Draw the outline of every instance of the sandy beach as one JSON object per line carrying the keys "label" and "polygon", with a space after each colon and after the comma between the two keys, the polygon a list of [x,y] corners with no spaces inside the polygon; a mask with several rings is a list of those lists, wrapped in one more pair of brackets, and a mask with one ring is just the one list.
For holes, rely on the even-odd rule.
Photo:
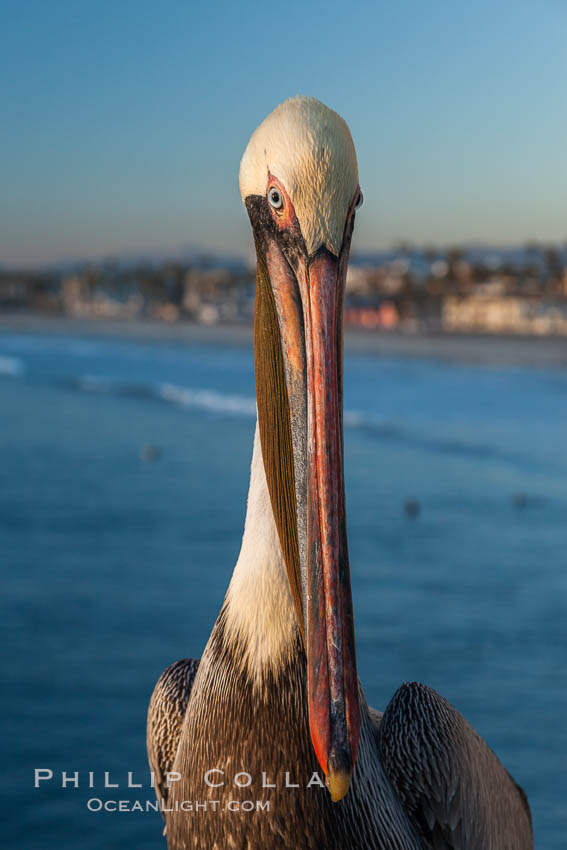
{"label": "sandy beach", "polygon": [[[567,337],[508,336],[483,334],[414,333],[355,330],[347,329],[345,333],[345,350],[352,352],[418,358],[432,358],[452,362],[464,362],[500,366],[516,366],[538,368],[552,367],[567,368]],[[169,324],[157,321],[95,320],[12,312],[0,314],[0,333],[18,333],[67,334],[86,338],[119,337],[161,342],[168,339],[177,342],[252,346],[252,326],[243,324],[233,325],[205,325],[188,322]]]}

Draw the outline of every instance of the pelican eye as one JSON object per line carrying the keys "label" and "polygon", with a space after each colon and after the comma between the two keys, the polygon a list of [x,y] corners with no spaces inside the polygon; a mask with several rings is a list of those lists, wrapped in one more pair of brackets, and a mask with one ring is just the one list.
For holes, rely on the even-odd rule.
{"label": "pelican eye", "polygon": [[283,204],[283,198],[281,193],[276,187],[272,187],[268,192],[268,200],[270,204],[274,209],[278,210],[282,208]]}
{"label": "pelican eye", "polygon": [[355,203],[355,208],[358,209],[362,206],[363,202],[363,195],[361,191],[360,190],[357,199]]}

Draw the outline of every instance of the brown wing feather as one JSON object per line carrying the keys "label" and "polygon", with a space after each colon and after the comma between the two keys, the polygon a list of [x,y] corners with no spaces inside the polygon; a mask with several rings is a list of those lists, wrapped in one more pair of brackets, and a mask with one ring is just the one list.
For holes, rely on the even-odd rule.
{"label": "brown wing feather", "polygon": [[376,711],[373,718],[379,755],[385,770],[410,818],[433,850],[533,850],[533,836],[530,810],[526,795],[502,765],[494,753],[461,714],[445,699],[428,687],[417,683],[402,685],[393,698],[380,720]]}
{"label": "brown wing feather", "polygon": [[149,704],[147,720],[147,750],[150,769],[154,775],[155,790],[158,801],[166,804],[169,790],[166,786],[166,776],[172,769],[190,694],[199,663],[197,659],[182,659],[169,666],[162,674],[156,684]]}

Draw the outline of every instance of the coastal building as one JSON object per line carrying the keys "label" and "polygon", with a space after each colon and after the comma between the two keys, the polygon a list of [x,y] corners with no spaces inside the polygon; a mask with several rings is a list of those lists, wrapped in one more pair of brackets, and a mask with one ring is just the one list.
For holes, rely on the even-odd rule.
{"label": "coastal building", "polygon": [[548,335],[567,335],[567,299],[543,300],[532,297],[514,296],[488,291],[481,291],[465,297],[449,295],[444,298],[442,309],[442,325],[444,330],[452,332],[482,332]]}

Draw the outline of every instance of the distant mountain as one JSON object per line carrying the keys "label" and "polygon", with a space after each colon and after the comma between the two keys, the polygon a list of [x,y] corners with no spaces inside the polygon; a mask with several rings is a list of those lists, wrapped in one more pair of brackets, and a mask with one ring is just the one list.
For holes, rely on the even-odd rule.
{"label": "distant mountain", "polygon": [[520,269],[530,265],[540,268],[545,264],[549,250],[557,253],[557,257],[562,266],[567,266],[567,243],[562,245],[552,245],[536,243],[519,246],[497,246],[480,243],[464,243],[459,245],[444,247],[433,246],[426,248],[417,247],[412,245],[401,245],[386,251],[368,252],[354,252],[351,257],[351,264],[365,266],[379,266],[403,260],[414,273],[422,273],[429,269],[431,262],[437,260],[446,260],[457,251],[461,258],[475,265],[482,265],[489,269],[496,270],[504,266]]}
{"label": "distant mountain", "polygon": [[[385,265],[397,261],[406,261],[408,270],[418,275],[427,275],[432,261],[446,259],[457,250],[462,258],[476,265],[484,265],[488,269],[496,269],[506,266],[516,270],[531,265],[543,269],[549,250],[557,252],[557,260],[567,268],[567,243],[552,245],[535,243],[513,246],[497,246],[481,243],[465,243],[448,247],[431,246],[426,248],[408,244],[395,246],[389,250],[352,252],[350,264],[369,267]],[[251,261],[240,256],[218,255],[194,246],[182,246],[165,249],[145,250],[119,253],[102,258],[88,258],[62,261],[26,268],[23,263],[18,267],[0,263],[0,272],[25,271],[32,273],[48,273],[56,276],[74,274],[89,265],[114,267],[118,272],[138,268],[159,267],[169,263],[206,267],[224,268],[234,273],[240,273],[250,269]]]}
{"label": "distant mountain", "polygon": [[[57,276],[74,274],[82,270],[87,266],[111,266],[120,271],[128,271],[129,269],[159,267],[169,263],[175,263],[203,267],[225,268],[236,273],[241,272],[249,267],[242,257],[226,255],[215,255],[198,247],[182,246],[182,247],[159,250],[145,250],[110,254],[105,257],[65,260],[39,265],[35,264],[28,270],[32,272],[53,274]],[[20,271],[28,271],[24,264],[17,266],[0,263],[0,272]]]}

